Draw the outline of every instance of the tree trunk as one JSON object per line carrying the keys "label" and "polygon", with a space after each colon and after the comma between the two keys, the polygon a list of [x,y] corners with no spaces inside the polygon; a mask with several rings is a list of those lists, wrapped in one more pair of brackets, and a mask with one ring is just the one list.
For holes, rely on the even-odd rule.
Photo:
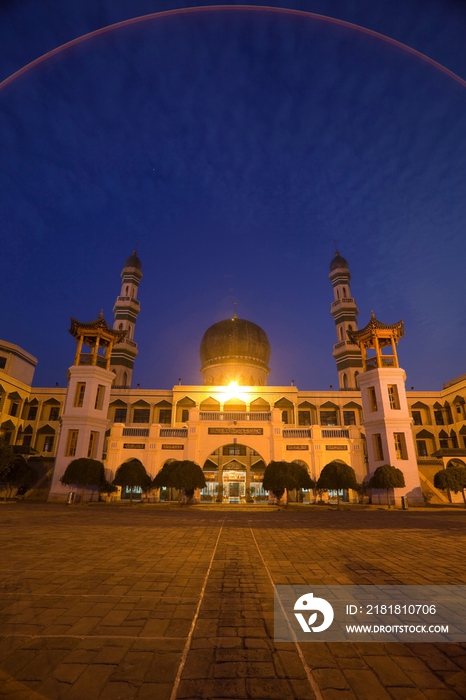
{"label": "tree trunk", "polygon": [[466,497],[465,490],[463,487],[462,492],[462,494],[465,507],[466,507]]}
{"label": "tree trunk", "polygon": [[339,491],[337,488],[337,509],[340,510],[340,498]]}
{"label": "tree trunk", "polygon": [[389,510],[391,508],[390,501],[389,489],[386,489],[387,495],[387,500]]}
{"label": "tree trunk", "polygon": [[81,494],[81,505],[85,504],[84,503],[84,498],[85,490],[87,485],[84,485]]}
{"label": "tree trunk", "polygon": [[134,488],[130,487],[130,506],[134,505],[133,504],[133,489]]}

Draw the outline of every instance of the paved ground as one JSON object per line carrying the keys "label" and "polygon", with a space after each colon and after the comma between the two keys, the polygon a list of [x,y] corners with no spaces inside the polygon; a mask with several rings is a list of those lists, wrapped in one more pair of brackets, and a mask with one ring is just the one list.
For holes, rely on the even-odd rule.
{"label": "paved ground", "polygon": [[466,584],[466,510],[411,511],[359,510],[340,512],[309,506],[293,511],[260,509],[214,510],[203,508],[165,510],[163,506],[117,506],[98,504],[85,507],[22,503],[0,505],[0,696],[20,700],[45,698],[52,700],[166,700],[204,698],[251,698],[267,700],[462,700],[466,699],[466,645],[398,644],[273,644],[273,584]]}

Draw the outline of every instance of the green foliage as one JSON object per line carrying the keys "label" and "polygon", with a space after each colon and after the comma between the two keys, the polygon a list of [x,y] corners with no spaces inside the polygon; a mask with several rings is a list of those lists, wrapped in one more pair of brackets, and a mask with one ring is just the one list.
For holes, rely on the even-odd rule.
{"label": "green foliage", "polygon": [[171,487],[174,485],[171,483],[172,479],[172,474],[177,461],[173,459],[168,461],[163,465],[161,470],[157,473],[153,480],[152,484],[153,488]]}
{"label": "green foliage", "polygon": [[267,466],[264,473],[263,482],[263,488],[268,491],[272,492],[279,501],[286,490],[301,489],[303,488],[308,489],[313,488],[314,484],[305,467],[295,462],[288,462],[282,460],[280,461],[271,461]]}
{"label": "green foliage", "polygon": [[194,491],[198,488],[204,488],[206,484],[205,478],[202,470],[200,466],[191,460],[173,460],[164,464],[162,468],[153,480],[152,484],[154,488],[169,487],[178,489],[179,491],[184,490],[188,498],[192,498]]}
{"label": "green foliage", "polygon": [[279,501],[284,493],[287,486],[288,467],[288,463],[283,460],[281,461],[271,461],[266,467],[263,479],[263,486],[264,490],[271,491]]}
{"label": "green foliage", "polygon": [[147,473],[145,467],[139,459],[134,458],[123,463],[118,467],[113,481],[113,485],[121,486],[130,488],[130,502],[132,505],[133,495],[133,489],[136,487],[140,488],[144,491],[148,491],[152,487],[152,483],[151,479]]}
{"label": "green foliage", "polygon": [[400,488],[405,487],[405,481],[403,473],[401,470],[393,466],[386,464],[377,468],[374,473],[369,482],[369,488],[382,489]]}
{"label": "green foliage", "polygon": [[8,481],[8,475],[13,467],[15,458],[15,454],[12,446],[7,443],[3,437],[0,437],[0,481]]}
{"label": "green foliage", "polygon": [[70,462],[60,480],[62,484],[66,485],[87,486],[98,486],[105,480],[104,467],[101,461],[88,458],[79,458]]}
{"label": "green foliage", "polygon": [[319,489],[328,490],[357,489],[358,485],[353,468],[346,464],[345,463],[334,460],[323,467],[317,483],[317,488]]}
{"label": "green foliage", "polygon": [[105,480],[104,464],[100,461],[88,458],[79,458],[70,462],[60,480],[62,484],[67,485],[82,486],[81,503],[84,504],[84,493],[87,486],[100,486]]}

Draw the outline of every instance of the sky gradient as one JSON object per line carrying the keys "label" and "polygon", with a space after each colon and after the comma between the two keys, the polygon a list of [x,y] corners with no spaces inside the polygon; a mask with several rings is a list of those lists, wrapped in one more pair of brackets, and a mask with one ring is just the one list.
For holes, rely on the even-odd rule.
{"label": "sky gradient", "polygon": [[[238,315],[259,324],[268,334],[272,348],[270,384],[289,384],[292,378],[300,389],[325,389],[338,383],[331,347],[337,338],[329,311],[332,295],[327,269],[336,245],[351,266],[352,292],[360,308],[359,327],[366,325],[372,309],[387,324],[404,318],[406,334],[399,347],[400,362],[408,374],[407,388],[434,389],[465,371],[466,309],[464,276],[466,201],[466,136],[464,128],[466,88],[465,8],[464,3],[408,0],[393,13],[393,2],[330,2],[280,4],[357,24],[387,36],[386,40],[320,17],[235,8],[161,16],[112,29],[64,49],[0,87],[0,204],[4,297],[0,318],[0,336],[39,357],[35,385],[64,385],[75,342],[67,332],[70,315],[87,322],[101,310],[110,323],[122,265],[136,243],[145,273],[140,288],[141,311],[134,334],[140,348],[132,381],[144,387],[169,388],[181,378],[186,384],[199,382],[199,347],[203,332],[213,323],[232,314],[234,299]],[[167,2],[79,2],[37,4],[10,0],[0,5],[0,80],[66,42],[117,21],[182,6]],[[404,43],[458,74],[458,80],[389,40]]]}

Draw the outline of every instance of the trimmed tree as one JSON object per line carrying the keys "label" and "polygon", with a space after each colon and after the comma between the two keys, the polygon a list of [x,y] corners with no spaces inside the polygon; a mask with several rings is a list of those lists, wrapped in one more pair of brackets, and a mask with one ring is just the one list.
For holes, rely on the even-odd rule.
{"label": "trimmed tree", "polygon": [[183,489],[190,503],[196,489],[205,487],[206,483],[204,474],[200,466],[192,460],[172,460],[164,465],[153,481],[153,487],[160,488],[164,486],[176,488],[179,492],[179,501],[181,505],[181,492]]}
{"label": "trimmed tree", "polygon": [[84,505],[84,497],[85,491],[88,486],[100,486],[105,480],[104,464],[100,461],[89,458],[79,458],[70,462],[60,480],[62,484],[78,486],[82,487],[81,498],[81,505]]}
{"label": "trimmed tree", "polygon": [[173,488],[172,480],[173,482],[172,475],[177,460],[172,459],[166,462],[165,462],[160,471],[157,473],[152,482],[152,487],[156,489],[160,489],[163,487]]}
{"label": "trimmed tree", "polygon": [[24,493],[35,484],[38,478],[38,473],[25,459],[21,454],[16,454],[13,466],[8,474],[7,479],[8,488],[11,489],[11,486],[15,486],[22,489]]}
{"label": "trimmed tree", "polygon": [[390,504],[389,493],[391,489],[405,487],[405,481],[403,472],[399,469],[393,466],[387,464],[381,466],[376,469],[368,484],[369,488],[380,489],[386,489],[388,507],[391,508]]}
{"label": "trimmed tree", "polygon": [[295,482],[296,500],[300,499],[302,501],[301,495],[303,489],[310,490],[315,487],[315,481],[311,478],[307,469],[305,466],[296,462],[292,462],[290,466],[291,468],[291,474],[294,478]]}
{"label": "trimmed tree", "polygon": [[139,459],[133,458],[121,464],[117,470],[113,481],[113,485],[124,487],[130,487],[130,506],[133,502],[133,488],[141,488],[144,492],[150,489],[152,485],[152,481],[146,471],[145,467]]}
{"label": "trimmed tree", "polygon": [[439,471],[434,475],[434,485],[437,489],[446,490],[450,493],[452,491],[455,493],[461,492],[465,506],[466,506],[466,498],[465,494],[466,482],[466,468],[457,466],[447,466],[447,468]]}
{"label": "trimmed tree", "polygon": [[357,490],[358,485],[353,468],[342,461],[334,460],[323,467],[317,483],[317,488],[325,490],[337,490],[337,508],[340,508],[340,498],[339,491],[350,489]]}
{"label": "trimmed tree", "polygon": [[264,473],[263,482],[263,488],[268,491],[272,492],[279,502],[283,496],[285,491],[306,488],[313,488],[314,484],[308,473],[306,468],[298,463],[282,460],[280,461],[271,461],[267,466]]}

